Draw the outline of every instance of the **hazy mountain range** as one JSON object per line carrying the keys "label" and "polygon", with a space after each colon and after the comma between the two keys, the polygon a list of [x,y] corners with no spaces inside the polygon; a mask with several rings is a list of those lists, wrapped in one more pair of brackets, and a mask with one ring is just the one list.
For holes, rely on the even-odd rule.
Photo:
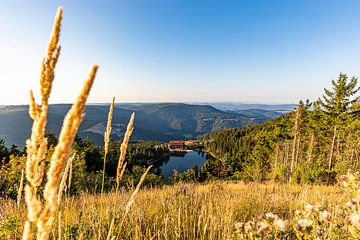
{"label": "hazy mountain range", "polygon": [[293,111],[296,106],[296,104],[267,104],[249,103],[229,102],[205,102],[200,104],[208,105],[212,106],[220,110],[229,111],[250,110],[255,110],[253,109],[260,110],[264,110],[280,112],[288,112]]}
{"label": "hazy mountain range", "polygon": [[[289,105],[251,105],[247,110],[243,103],[236,108],[234,104],[220,105],[210,104],[214,106],[203,104],[163,103],[130,103],[128,104],[120,104],[115,106],[112,129],[112,139],[116,140],[122,138],[131,113],[135,111],[135,128],[132,139],[135,140],[148,140],[167,141],[171,139],[181,139],[194,137],[217,130],[224,128],[239,127],[260,123],[277,117],[281,115],[283,111],[289,111],[294,107]],[[4,139],[7,145],[15,144],[22,147],[30,134],[32,121],[28,115],[28,106],[22,105],[20,106],[0,106],[0,138]],[[85,112],[86,114],[84,122],[80,125],[79,136],[83,138],[89,138],[98,144],[102,144],[106,125],[109,106],[102,104],[87,105]],[[47,130],[51,131],[58,135],[64,117],[71,105],[69,104],[56,104],[49,107]],[[251,107],[262,107],[265,109],[251,109]]]}

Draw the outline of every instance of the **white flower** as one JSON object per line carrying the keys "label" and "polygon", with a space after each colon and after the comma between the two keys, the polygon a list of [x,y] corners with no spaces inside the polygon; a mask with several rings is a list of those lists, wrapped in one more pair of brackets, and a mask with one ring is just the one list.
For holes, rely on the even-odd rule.
{"label": "white flower", "polygon": [[243,222],[237,222],[236,224],[235,222],[235,227],[237,230],[241,230],[243,228],[244,224]]}
{"label": "white flower", "polygon": [[251,231],[253,228],[253,222],[251,221],[247,221],[249,222],[246,222],[244,226],[244,230],[246,233]]}
{"label": "white flower", "polygon": [[350,221],[353,226],[354,227],[358,229],[359,231],[360,229],[360,214],[352,214],[350,217]]}
{"label": "white flower", "polygon": [[304,213],[304,212],[300,210],[297,210],[294,212],[296,216],[303,215]]}
{"label": "white flower", "polygon": [[299,221],[298,219],[297,225],[297,229],[301,231],[307,230],[305,229],[313,224],[313,221],[312,220],[304,219],[300,219]]}
{"label": "white flower", "polygon": [[287,221],[285,221],[282,219],[278,217],[276,217],[273,224],[274,224],[275,228],[281,231],[285,231],[287,228]]}
{"label": "white flower", "polygon": [[312,212],[314,209],[315,208],[314,205],[307,203],[305,203],[304,208],[305,211],[308,212]]}
{"label": "white flower", "polygon": [[356,207],[358,203],[355,199],[352,199],[348,201],[345,205],[346,207],[354,211],[356,210]]}
{"label": "white flower", "polygon": [[319,213],[319,220],[325,222],[330,222],[331,220],[331,215],[326,209],[322,211]]}
{"label": "white flower", "polygon": [[266,213],[265,216],[267,219],[272,220],[278,217],[277,216],[277,215],[274,214],[270,212],[271,213]]}
{"label": "white flower", "polygon": [[262,221],[258,223],[258,230],[259,232],[264,234],[268,233],[271,229],[270,223],[269,225],[266,221]]}

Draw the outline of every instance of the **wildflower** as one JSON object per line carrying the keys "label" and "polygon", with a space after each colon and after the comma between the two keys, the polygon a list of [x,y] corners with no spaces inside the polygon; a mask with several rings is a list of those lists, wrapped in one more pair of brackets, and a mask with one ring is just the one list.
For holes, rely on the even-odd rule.
{"label": "wildflower", "polygon": [[319,220],[323,222],[330,222],[331,220],[331,215],[326,209],[322,211],[319,213]]}
{"label": "wildflower", "polygon": [[303,215],[305,213],[303,211],[299,210],[295,210],[294,214],[297,216]]}
{"label": "wildflower", "polygon": [[304,208],[304,209],[307,213],[312,214],[312,213],[315,208],[315,206],[311,204],[307,203],[305,203]]}
{"label": "wildflower", "polygon": [[352,225],[354,227],[359,230],[360,230],[360,214],[352,214],[350,217],[350,222]]}
{"label": "wildflower", "polygon": [[264,214],[260,214],[259,217],[260,221],[261,220],[266,218],[266,215]]}
{"label": "wildflower", "polygon": [[285,231],[287,228],[288,222],[278,217],[276,217],[273,224],[274,224],[275,228],[279,230],[280,231]]}
{"label": "wildflower", "polygon": [[265,234],[269,232],[271,229],[271,228],[270,224],[265,221],[260,221],[258,224],[258,229],[259,233]]}
{"label": "wildflower", "polygon": [[249,222],[246,222],[244,226],[244,230],[246,233],[251,231],[253,228],[253,224],[255,224],[251,221],[247,221]]}
{"label": "wildflower", "polygon": [[298,230],[303,231],[304,231],[313,224],[313,221],[312,220],[304,219],[300,219],[299,221],[298,219],[297,225],[298,226],[296,226]]}
{"label": "wildflower", "polygon": [[345,208],[346,207],[352,210],[353,211],[357,210],[356,209],[356,207],[358,203],[355,199],[351,199],[345,204]]}
{"label": "wildflower", "polygon": [[344,219],[344,223],[347,225],[351,224],[350,220],[348,216],[347,215]]}
{"label": "wildflower", "polygon": [[243,230],[241,229],[244,227],[244,223],[242,222],[237,222],[236,224],[235,222],[235,227],[237,231]]}
{"label": "wildflower", "polygon": [[342,175],[338,178],[343,181],[344,181],[348,179],[347,175]]}
{"label": "wildflower", "polygon": [[277,215],[274,214],[270,212],[271,213],[266,213],[265,215],[267,219],[272,220],[273,220],[278,217],[277,216]]}

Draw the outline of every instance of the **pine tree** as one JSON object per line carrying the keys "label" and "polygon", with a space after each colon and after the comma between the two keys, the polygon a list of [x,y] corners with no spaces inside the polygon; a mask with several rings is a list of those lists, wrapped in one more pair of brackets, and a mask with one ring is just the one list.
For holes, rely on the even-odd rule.
{"label": "pine tree", "polygon": [[334,160],[335,142],[338,141],[338,131],[343,131],[346,126],[345,113],[350,112],[353,104],[359,101],[360,96],[355,96],[360,89],[357,85],[357,78],[353,76],[349,82],[347,74],[340,73],[340,74],[337,80],[332,80],[333,90],[324,89],[325,93],[321,102],[321,105],[327,113],[331,115],[334,122],[333,129],[333,135],[331,143],[330,153],[328,161],[328,183],[330,183],[330,179]]}
{"label": "pine tree", "polygon": [[348,82],[348,75],[341,73],[340,74],[337,80],[332,80],[333,90],[324,89],[325,93],[321,102],[322,107],[324,108],[326,112],[332,115],[338,116],[343,113],[349,110],[352,104],[360,100],[360,96],[352,97],[358,92],[360,88],[356,86],[358,78],[354,77],[351,78],[350,82]]}

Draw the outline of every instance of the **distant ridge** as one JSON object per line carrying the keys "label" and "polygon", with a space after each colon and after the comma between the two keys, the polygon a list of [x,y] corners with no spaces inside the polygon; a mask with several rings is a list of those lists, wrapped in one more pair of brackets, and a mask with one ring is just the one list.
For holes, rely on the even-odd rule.
{"label": "distant ridge", "polygon": [[197,103],[195,104],[200,104],[209,105],[221,110],[228,111],[248,110],[253,109],[266,110],[271,111],[288,112],[293,111],[296,106],[296,104],[270,104],[254,103],[250,103],[230,102],[205,102],[203,103]]}
{"label": "distant ridge", "polygon": [[[114,112],[112,132],[112,139],[117,140],[122,138],[128,121],[132,112],[136,112],[135,123],[135,129],[132,140],[143,140],[166,141],[173,139],[182,139],[198,137],[203,134],[225,128],[241,127],[260,123],[281,116],[279,112],[260,109],[234,110],[225,110],[215,106],[202,104],[174,103],[127,103],[123,104],[116,104]],[[28,105],[9,106],[0,106],[0,138],[4,139],[7,145],[13,144],[22,147],[29,136],[32,122],[28,115]],[[84,122],[80,125],[79,136],[83,138],[89,138],[97,144],[102,144],[109,104],[91,104],[86,107],[86,114]],[[62,119],[70,107],[70,104],[54,104],[49,107],[47,130],[58,134],[62,123]]]}

